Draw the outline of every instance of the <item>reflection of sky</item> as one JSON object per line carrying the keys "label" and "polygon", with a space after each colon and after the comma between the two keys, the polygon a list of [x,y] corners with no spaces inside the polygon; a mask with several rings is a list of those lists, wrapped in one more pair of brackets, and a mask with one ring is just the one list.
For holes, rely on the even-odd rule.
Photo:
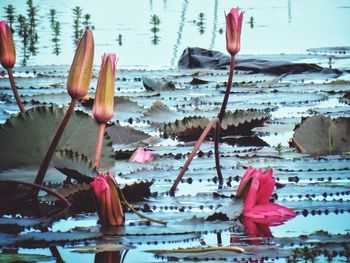
{"label": "reflection of sky", "polygon": [[[188,46],[211,47],[215,50],[225,51],[225,34],[214,34],[213,30],[225,29],[224,11],[228,12],[232,5],[241,7],[245,12],[245,22],[242,35],[242,48],[241,53],[247,54],[286,53],[302,53],[308,48],[330,46],[342,46],[350,44],[350,34],[348,34],[348,17],[350,17],[350,5],[348,0],[313,0],[305,1],[301,0],[235,1],[217,1],[217,26],[212,26],[215,18],[215,0],[203,2],[199,0],[179,1],[168,1],[132,0],[125,1],[107,0],[92,1],[76,0],[57,0],[53,1],[39,0],[34,0],[34,4],[38,6],[40,19],[38,31],[40,52],[38,56],[29,60],[29,64],[71,64],[73,50],[71,37],[73,33],[72,24],[73,19],[71,9],[76,6],[82,6],[84,14],[88,12],[92,16],[91,20],[96,28],[94,33],[96,48],[95,64],[100,64],[100,55],[104,52],[116,52],[120,57],[119,64],[125,66],[157,67],[164,66],[169,66],[172,59],[175,44],[179,42],[177,56],[181,55],[182,50]],[[62,54],[57,57],[52,54],[52,34],[50,30],[48,14],[51,8],[57,9],[58,18],[62,25]],[[158,46],[152,46],[149,20],[152,14],[157,14],[161,21],[159,34],[161,41]],[[24,14],[26,9],[25,0],[1,0],[0,7],[4,16],[3,7],[12,4],[16,7],[16,13]],[[200,12],[205,13],[205,33],[201,36],[194,21]],[[123,46],[119,46],[116,39],[120,33],[123,37]],[[254,16],[254,29],[250,28],[249,19]],[[185,18],[182,22],[183,5],[186,5]],[[178,40],[178,32],[182,25],[181,41]]]}

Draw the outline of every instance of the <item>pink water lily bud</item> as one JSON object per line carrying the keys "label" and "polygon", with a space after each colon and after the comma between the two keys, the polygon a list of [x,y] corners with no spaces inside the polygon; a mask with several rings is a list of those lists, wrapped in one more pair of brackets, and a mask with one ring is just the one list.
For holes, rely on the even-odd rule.
{"label": "pink water lily bud", "polygon": [[77,99],[86,96],[89,87],[93,72],[94,46],[93,32],[87,28],[77,47],[73,61],[69,72],[67,84],[67,90],[69,94],[73,99]]}
{"label": "pink water lily bud", "polygon": [[124,224],[124,214],[120,199],[116,182],[113,176],[109,170],[106,176],[102,173],[94,177],[94,181],[90,183],[94,191],[98,206],[98,210],[100,221],[101,226],[119,226]]}
{"label": "pink water lily bud", "polygon": [[229,54],[230,52],[231,56],[233,56],[237,54],[240,50],[240,41],[242,25],[243,17],[244,12],[239,12],[239,8],[232,8],[230,12],[226,16],[226,47]]}
{"label": "pink water lily bud", "polygon": [[272,169],[268,169],[265,173],[260,169],[256,169],[252,167],[249,167],[242,178],[238,187],[236,197],[239,198],[243,198],[244,202],[244,208],[242,214],[244,216],[262,220],[267,218],[274,221],[282,221],[296,216],[296,213],[292,210],[286,207],[281,206],[274,203],[270,202],[270,198],[273,192],[275,184],[275,180],[272,175],[273,173]]}
{"label": "pink water lily bud", "polygon": [[5,21],[0,21],[0,61],[2,66],[7,69],[12,68],[14,67],[16,60],[16,53],[13,39],[12,32],[10,28]]}
{"label": "pink water lily bud", "polygon": [[154,160],[154,156],[151,151],[146,150],[142,147],[139,147],[132,155],[129,160],[131,162],[142,163],[149,162]]}
{"label": "pink water lily bud", "polygon": [[92,112],[95,119],[98,123],[106,123],[112,118],[114,109],[114,95],[115,83],[116,61],[116,54],[104,54],[102,57],[102,63],[98,79],[97,87],[96,92],[95,99]]}

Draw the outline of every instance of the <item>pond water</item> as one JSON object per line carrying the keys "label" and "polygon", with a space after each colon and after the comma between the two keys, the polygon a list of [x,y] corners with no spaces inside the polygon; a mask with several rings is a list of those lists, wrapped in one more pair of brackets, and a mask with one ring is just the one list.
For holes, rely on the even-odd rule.
{"label": "pond water", "polygon": [[[350,40],[349,28],[350,4],[348,0],[292,0],[212,1],[190,0],[177,1],[161,0],[102,0],[98,1],[74,0],[32,0],[36,13],[34,38],[21,36],[18,22],[13,23],[18,59],[14,70],[17,86],[27,109],[39,108],[45,113],[51,104],[66,106],[71,102],[66,90],[66,77],[75,49],[75,31],[79,34],[89,13],[87,24],[93,28],[95,43],[95,73],[99,70],[100,56],[105,52],[116,52],[119,57],[116,85],[116,106],[113,119],[137,139],[131,143],[113,138],[114,155],[111,168],[120,185],[143,181],[153,182],[150,191],[155,194],[133,203],[135,207],[146,210],[147,215],[169,222],[168,226],[148,225],[133,213],[126,213],[126,226],[119,228],[100,228],[97,212],[90,212],[92,199],[87,199],[89,209],[69,212],[65,218],[54,222],[43,236],[37,227],[19,227],[8,235],[5,221],[18,213],[1,212],[0,224],[6,231],[0,231],[0,251],[6,247],[19,247],[18,253],[51,255],[48,245],[55,244],[65,262],[110,262],[101,260],[93,253],[77,253],[72,251],[85,245],[108,244],[122,244],[128,252],[124,262],[209,261],[210,257],[199,259],[171,253],[161,258],[146,250],[185,248],[203,246],[221,246],[238,245],[247,250],[242,254],[210,254],[214,262],[265,258],[265,262],[285,262],[295,248],[312,247],[316,250],[318,262],[325,262],[324,248],[334,252],[332,262],[349,260],[350,204],[350,159],[348,154],[327,155],[323,157],[300,154],[289,143],[302,118],[322,113],[333,118],[350,116],[350,106],[344,95],[349,91],[350,75],[348,70],[350,62],[349,47],[342,53],[334,53],[332,48],[320,53],[307,50],[312,48],[349,46]],[[245,11],[240,58],[267,59],[272,64],[277,61],[314,63],[323,67],[323,71],[307,71],[296,74],[288,72],[283,75],[237,71],[228,106],[228,111],[255,109],[258,123],[253,129],[238,135],[225,134],[220,145],[221,163],[225,179],[224,187],[218,187],[213,154],[213,141],[208,138],[201,147],[201,154],[196,155],[174,197],[169,196],[168,191],[194,144],[193,138],[164,132],[167,124],[198,116],[209,118],[217,115],[227,80],[227,70],[200,69],[190,70],[176,68],[178,59],[185,48],[195,46],[225,52],[225,12],[237,6]],[[253,222],[258,232],[252,236],[242,219],[233,221],[199,221],[222,207],[236,208],[228,197],[236,192],[239,180],[249,165],[263,168],[272,167],[280,187],[274,191],[273,199],[276,203],[294,209],[299,215],[283,224],[264,224]],[[0,133],[7,119],[22,121],[21,116],[17,118],[18,110],[6,74],[0,76]],[[150,140],[148,147],[156,156],[153,162],[142,164],[128,163],[131,152],[144,143],[139,140],[139,132],[145,132]],[[17,176],[30,181],[36,174],[37,169],[17,167],[5,169],[0,168],[0,179],[12,179]],[[26,0],[0,0],[1,18],[5,17],[4,7],[13,4],[16,15],[28,13]],[[159,80],[163,78],[174,83],[175,88],[154,90],[145,88],[144,82],[147,78]],[[22,140],[30,145],[15,153],[29,158],[36,153],[28,147],[44,140],[34,133]],[[50,169],[46,180],[59,191],[64,175],[55,169]],[[78,103],[77,108],[91,116],[91,106]],[[87,95],[94,97],[97,78],[93,78]],[[80,24],[74,28],[73,7],[80,15]],[[194,77],[198,77],[204,84],[192,84]],[[248,118],[241,127],[254,121]],[[260,116],[262,112],[268,115],[267,119]],[[334,59],[329,66],[329,55]],[[223,197],[213,197],[213,192]],[[17,132],[16,125],[9,125]],[[45,261],[55,262],[52,258]]]}
{"label": "pond water", "polygon": [[[307,49],[312,48],[340,46],[347,46],[350,42],[348,19],[350,15],[350,3],[346,0],[313,0],[305,1],[301,0],[245,1],[226,1],[212,0],[208,1],[194,0],[173,1],[163,0],[133,0],[125,1],[107,0],[93,1],[75,0],[71,1],[59,0],[52,1],[40,0],[34,0],[33,3],[36,8],[36,32],[39,38],[35,42],[37,56],[33,56],[29,50],[26,51],[28,65],[70,64],[75,50],[74,39],[75,34],[73,8],[77,6],[81,7],[81,19],[79,29],[83,28],[84,14],[90,14],[90,23],[94,28],[94,34],[96,47],[95,56],[95,64],[100,65],[100,56],[106,52],[115,52],[119,57],[118,63],[120,67],[135,68],[163,68],[176,67],[178,58],[186,47],[195,46],[225,52],[225,25],[224,12],[229,12],[230,8],[238,6],[245,12],[240,55],[247,54],[255,54],[306,53]],[[26,15],[28,7],[25,0],[3,0],[0,2],[1,18],[5,17],[4,7],[10,4],[15,5],[15,15],[21,14]],[[55,36],[50,20],[50,9],[55,9],[56,13],[54,21],[60,23],[60,33],[58,37],[59,55],[53,55],[55,44],[52,40]],[[17,52],[22,59],[18,59],[18,65],[23,61],[23,38],[19,37],[17,23],[14,24]],[[155,25],[151,23],[151,15],[156,15],[160,21]]]}

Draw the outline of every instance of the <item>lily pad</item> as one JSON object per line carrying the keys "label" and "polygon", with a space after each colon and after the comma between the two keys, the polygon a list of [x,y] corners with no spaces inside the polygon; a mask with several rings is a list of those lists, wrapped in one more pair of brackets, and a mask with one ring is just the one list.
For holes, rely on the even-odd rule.
{"label": "lily pad", "polygon": [[[255,127],[260,126],[269,118],[269,113],[261,111],[251,110],[237,110],[234,112],[226,112],[223,120],[221,126],[222,129],[221,134],[224,135],[250,135],[251,130]],[[205,117],[193,116],[195,117],[185,117],[184,119],[175,121],[175,122],[166,124],[163,129],[165,134],[169,136],[177,136],[185,140],[185,138],[191,139],[198,138],[206,126],[209,122],[209,119]],[[213,130],[210,134],[213,135]]]}
{"label": "lily pad", "polygon": [[5,253],[1,253],[0,256],[0,262],[6,263],[15,262],[40,262],[44,261],[46,262],[54,259],[53,257],[44,255],[36,254],[19,254]]}
{"label": "lily pad", "polygon": [[150,121],[154,123],[165,123],[177,120],[182,116],[179,114],[169,109],[166,105],[159,101],[155,101],[149,110],[147,110],[144,114],[144,119]]}
{"label": "lily pad", "polygon": [[[48,107],[39,107],[31,109],[24,113],[20,113],[18,116],[10,118],[6,123],[0,126],[0,170],[15,168],[35,167],[39,166],[59,125],[65,114],[65,109],[54,106]],[[80,111],[75,111],[72,116],[59,143],[58,149],[65,150],[65,149],[72,150],[93,158],[95,152],[95,148],[98,129],[97,123],[88,115]],[[110,168],[114,163],[112,143],[108,136],[105,136],[103,151],[101,157],[101,168]]]}
{"label": "lily pad", "polygon": [[342,153],[350,151],[350,117],[341,117],[334,120],[323,115],[318,115],[312,117],[304,118],[300,124],[296,125],[292,141],[293,146],[297,148],[299,152],[314,155],[321,155]]}
{"label": "lily pad", "polygon": [[142,78],[143,84],[146,89],[147,90],[154,91],[173,90],[175,89],[175,86],[173,82],[169,80],[165,79],[152,79],[147,77],[143,77],[145,78]]}

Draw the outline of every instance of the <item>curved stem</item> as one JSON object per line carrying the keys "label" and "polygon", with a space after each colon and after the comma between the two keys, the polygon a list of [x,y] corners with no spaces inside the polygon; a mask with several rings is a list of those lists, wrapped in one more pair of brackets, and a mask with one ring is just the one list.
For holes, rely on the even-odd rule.
{"label": "curved stem", "polygon": [[[37,189],[42,190],[53,195],[64,203],[65,205],[64,210],[63,208],[60,212],[50,217],[52,218],[56,218],[58,217],[71,207],[71,203],[62,195],[58,193],[47,187],[40,185],[27,182],[23,181],[13,180],[1,180],[0,182],[10,183],[15,184],[20,184],[29,186]],[[56,246],[49,246],[49,248],[52,254],[56,259],[56,262],[62,263],[65,262],[61,256]],[[48,227],[45,226],[43,230],[48,231]]]}
{"label": "curved stem", "polygon": [[93,162],[93,166],[94,166],[96,170],[98,170],[100,161],[100,158],[102,150],[104,136],[105,126],[106,128],[106,123],[99,123],[98,131],[97,144],[96,142],[95,157]]}
{"label": "curved stem", "polygon": [[227,84],[225,94],[220,111],[218,115],[218,116],[220,123],[219,127],[216,132],[215,135],[214,145],[216,169],[219,180],[219,185],[222,185],[223,181],[223,177],[222,175],[220,162],[219,149],[219,143],[220,135],[221,125],[226,109],[229,97],[233,79],[235,64],[235,56],[231,56],[230,66],[230,70]]}
{"label": "curved stem", "polygon": [[24,185],[40,190],[42,190],[54,196],[65,204],[65,208],[54,216],[52,217],[57,217],[59,216],[66,210],[71,206],[71,204],[64,196],[57,192],[56,192],[49,188],[38,184],[23,181],[15,180],[0,180],[0,182],[2,182],[10,184],[20,184]]}
{"label": "curved stem", "polygon": [[65,128],[66,127],[71,116],[74,111],[74,108],[76,104],[77,100],[78,99],[72,99],[68,109],[59,127],[58,128],[54,137],[52,140],[48,150],[42,162],[39,170],[34,183],[40,185],[42,185],[46,173],[53,156],[60,140]]}
{"label": "curved stem", "polygon": [[7,69],[9,78],[11,85],[11,87],[13,91],[16,101],[19,107],[21,112],[24,113],[26,111],[21,100],[15,84],[12,68],[9,68]]}
{"label": "curved stem", "polygon": [[208,134],[214,126],[215,125],[217,126],[220,122],[218,118],[213,118],[208,124],[202,133],[200,137],[196,143],[193,149],[185,163],[177,177],[172,186],[170,190],[170,194],[173,195],[174,195],[176,189],[184,174],[195,155],[201,145]]}

